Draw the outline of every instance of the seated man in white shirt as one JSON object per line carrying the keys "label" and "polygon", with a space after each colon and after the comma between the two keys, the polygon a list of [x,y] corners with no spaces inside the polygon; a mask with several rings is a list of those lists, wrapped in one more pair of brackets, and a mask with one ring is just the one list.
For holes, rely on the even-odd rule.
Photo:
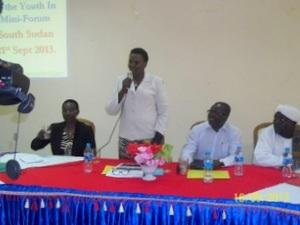
{"label": "seated man in white shirt", "polygon": [[[286,105],[279,105],[276,109],[274,117],[273,124],[261,130],[258,136],[258,140],[255,148],[254,155],[254,163],[258,165],[264,166],[268,166],[277,167],[283,166],[283,160],[286,154],[291,154],[292,146],[292,141],[297,122],[300,120],[300,111],[296,108],[292,106]],[[286,152],[287,147],[289,149],[289,153]]]}
{"label": "seated man in white shirt", "polygon": [[[226,122],[229,116],[231,111],[230,107],[227,103],[221,102],[216,102],[208,111],[208,121],[199,124],[193,127],[187,139],[187,142],[183,148],[180,159],[180,163],[186,163],[186,160],[190,164],[196,159],[201,168],[202,167],[206,152],[209,152],[211,157],[214,161],[214,167],[227,166],[234,164],[234,156],[237,149],[241,147],[241,137],[239,129],[232,125]],[[181,169],[184,166],[180,166]]]}

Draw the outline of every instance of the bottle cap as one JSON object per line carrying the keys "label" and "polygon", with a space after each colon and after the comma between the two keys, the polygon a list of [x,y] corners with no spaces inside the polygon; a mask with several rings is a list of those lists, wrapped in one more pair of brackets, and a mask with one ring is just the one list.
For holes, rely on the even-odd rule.
{"label": "bottle cap", "polygon": [[289,153],[290,152],[290,148],[289,147],[285,147],[285,151],[284,149],[285,153]]}
{"label": "bottle cap", "polygon": [[86,143],[86,148],[91,148],[91,144],[90,143]]}
{"label": "bottle cap", "polygon": [[243,151],[240,149],[242,149],[240,145],[237,145],[236,150],[236,152],[234,153],[238,154]]}

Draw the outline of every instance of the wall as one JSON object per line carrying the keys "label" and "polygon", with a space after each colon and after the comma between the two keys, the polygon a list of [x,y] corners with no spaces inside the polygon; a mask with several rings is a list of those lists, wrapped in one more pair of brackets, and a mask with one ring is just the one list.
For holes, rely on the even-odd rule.
{"label": "wall", "polygon": [[[170,107],[170,118],[166,141],[175,146],[174,158],[177,158],[191,124],[196,121],[205,119],[207,109],[217,100],[227,101],[232,107],[230,121],[242,130],[244,147],[250,162],[252,151],[252,132],[255,125],[263,121],[271,121],[275,106],[280,103],[288,103],[300,107],[300,96],[297,90],[300,82],[299,70],[300,46],[300,2],[295,0],[191,0],[185,1],[177,0],[153,1],[139,0],[92,0],[86,1],[68,0],[68,17],[69,77],[65,79],[32,79],[31,91],[36,97],[36,107],[32,113],[22,117],[20,142],[18,148],[25,152],[30,152],[30,142],[42,126],[61,120],[61,102],[67,98],[74,98],[79,101],[81,109],[81,117],[88,118],[95,122],[97,129],[96,134],[98,147],[106,142],[116,117],[111,117],[105,113],[104,106],[117,77],[127,71],[128,54],[131,48],[141,46],[148,50],[150,59],[147,70],[162,77],[166,82]],[[16,119],[15,106],[7,107],[0,106],[0,151],[5,151],[13,148],[12,136],[16,128]],[[102,152],[103,157],[117,157],[117,132],[110,146]],[[38,154],[50,154],[49,147]]]}

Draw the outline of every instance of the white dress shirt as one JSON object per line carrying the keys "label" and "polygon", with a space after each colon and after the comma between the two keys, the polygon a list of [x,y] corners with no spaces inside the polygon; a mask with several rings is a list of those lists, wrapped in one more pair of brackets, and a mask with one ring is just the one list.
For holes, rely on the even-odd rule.
{"label": "white dress shirt", "polygon": [[261,130],[258,135],[258,140],[255,148],[254,155],[254,163],[258,165],[265,166],[273,166],[278,167],[283,165],[283,155],[286,147],[290,149],[290,155],[291,157],[292,142],[292,138],[288,139],[276,134],[274,129],[273,124]]}
{"label": "white dress shirt", "polygon": [[234,158],[237,147],[241,147],[241,135],[239,129],[233,126],[226,122],[221,129],[217,132],[210,126],[208,122],[204,122],[194,127],[193,127],[187,139],[187,143],[185,145],[182,150],[181,159],[186,160],[190,163],[195,159],[205,159],[205,153],[209,151],[213,160],[219,160],[224,163],[225,167],[234,164]]}
{"label": "white dress shirt", "polygon": [[122,82],[128,76],[120,76],[117,81],[117,83],[112,96],[107,103],[106,108],[107,113],[111,115],[117,115],[121,110],[121,116],[119,132],[120,137],[130,140],[135,140],[152,139],[156,131],[164,135],[165,133],[167,123],[168,111],[167,99],[164,84],[162,79],[156,76],[145,73],[145,76],[136,91],[135,89],[133,81],[127,93],[123,98],[119,104],[118,101],[118,94],[122,87]]}

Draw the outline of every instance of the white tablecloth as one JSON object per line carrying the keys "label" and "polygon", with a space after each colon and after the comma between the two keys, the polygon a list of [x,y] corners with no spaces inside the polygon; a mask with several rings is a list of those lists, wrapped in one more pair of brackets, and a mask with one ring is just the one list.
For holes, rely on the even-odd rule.
{"label": "white tablecloth", "polygon": [[[54,155],[46,156],[40,156],[35,154],[23,153],[17,153],[16,155],[16,159],[19,163],[22,169],[24,169],[34,167],[42,167],[47,166],[60,164],[70,162],[82,161],[84,157],[66,156],[58,156]],[[10,153],[9,153],[0,157],[0,163],[5,163],[9,160],[14,158],[14,154]]]}

